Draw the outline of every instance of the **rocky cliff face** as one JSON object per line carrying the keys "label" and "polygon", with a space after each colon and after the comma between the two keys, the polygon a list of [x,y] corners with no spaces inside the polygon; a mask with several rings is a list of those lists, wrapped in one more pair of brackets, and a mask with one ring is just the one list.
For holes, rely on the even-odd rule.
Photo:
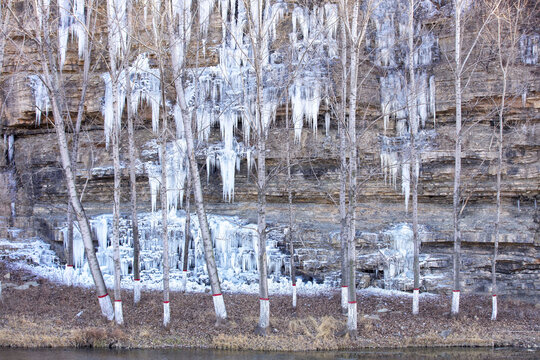
{"label": "rocky cliff face", "polygon": [[[0,212],[3,236],[12,236],[15,228],[22,228],[25,236],[40,235],[52,241],[59,240],[57,229],[65,222],[66,193],[53,124],[45,111],[39,126],[35,124],[34,96],[28,77],[38,71],[36,50],[31,41],[25,42],[14,23],[5,50],[1,81],[3,147],[5,156],[0,159]],[[518,57],[510,72],[508,107],[505,115],[502,199],[503,207],[498,275],[502,294],[538,295],[540,291],[540,215],[537,204],[540,194],[540,71],[538,64],[538,34],[527,38],[535,49],[536,59],[530,62]],[[363,119],[358,129],[360,142],[360,189],[357,212],[357,262],[360,287],[372,285],[411,289],[413,284],[400,274],[407,259],[407,243],[411,240],[405,224],[411,222],[411,212],[406,210],[400,184],[404,175],[399,171],[394,187],[390,171],[381,166],[385,138],[399,136],[400,118],[391,114],[385,128],[384,103],[388,91],[399,91],[384,84],[390,73],[397,70],[372,59],[367,45],[361,73],[363,78],[358,113]],[[422,151],[419,184],[419,221],[421,225],[421,267],[424,289],[431,291],[450,289],[451,280],[453,159],[455,119],[452,61],[453,53],[452,19],[445,14],[444,2],[433,2],[437,12],[421,24],[437,40],[431,46],[430,62],[421,69],[433,77],[434,115],[425,124],[426,148]],[[472,56],[474,63],[465,71],[463,150],[463,206],[460,219],[463,245],[463,279],[465,291],[485,292],[489,290],[490,261],[493,247],[495,214],[495,188],[497,161],[496,113],[501,93],[501,74],[487,40],[482,38]],[[293,148],[292,186],[296,229],[295,245],[299,271],[305,276],[319,280],[337,279],[339,275],[339,225],[337,204],[339,200],[339,162],[337,121],[332,117],[328,131],[324,128],[325,111],[331,111],[332,105],[322,102],[317,132],[305,128]],[[104,84],[100,77],[106,69],[102,49],[95,52],[77,167],[77,179],[86,211],[92,215],[112,212],[112,154],[105,146],[101,108]],[[244,157],[235,177],[234,202],[223,201],[220,170],[207,169],[202,142],[199,157],[203,180],[210,171],[204,190],[209,211],[216,214],[233,215],[255,222],[257,193],[254,174],[250,174]],[[286,226],[288,222],[284,142],[295,135],[285,132],[285,108],[282,104],[270,132],[267,157],[269,170],[268,218],[272,225]],[[146,108],[141,113],[135,133],[140,164],[157,161],[157,153],[152,150],[151,111]],[[79,95],[82,64],[77,58],[75,45],[69,46],[63,75],[66,79],[66,92],[74,109]],[[208,66],[218,63],[221,28],[219,15],[211,18],[205,61]],[[149,211],[151,198],[148,175],[141,164],[138,172],[138,187],[141,211]],[[121,151],[122,161],[126,165],[123,184],[123,208],[127,214],[129,204],[127,138]],[[291,2],[278,27],[278,38],[286,42],[294,7]],[[219,129],[214,125],[208,143],[220,142]],[[377,20],[373,20],[371,42],[377,44]],[[472,44],[475,26],[471,25],[464,46]],[[24,2],[17,2],[19,13],[24,11]],[[239,140],[243,132],[240,126],[237,132]]]}

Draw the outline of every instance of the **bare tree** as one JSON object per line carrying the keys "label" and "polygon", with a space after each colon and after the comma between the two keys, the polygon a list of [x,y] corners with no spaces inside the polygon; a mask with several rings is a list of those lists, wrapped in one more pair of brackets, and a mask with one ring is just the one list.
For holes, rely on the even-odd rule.
{"label": "bare tree", "polygon": [[199,171],[195,155],[195,149],[193,131],[191,122],[188,112],[182,76],[184,68],[184,50],[187,43],[189,43],[184,35],[179,33],[179,29],[176,25],[178,21],[183,21],[177,18],[173,9],[174,4],[171,0],[167,0],[165,11],[165,24],[167,24],[167,35],[170,43],[172,68],[174,82],[177,102],[180,107],[189,164],[189,170],[192,181],[194,199],[202,237],[206,263],[212,292],[217,321],[217,323],[225,322],[227,314],[219,280],[205,207]]}
{"label": "bare tree", "polygon": [[348,78],[350,83],[343,99],[344,110],[348,104],[348,115],[347,132],[348,143],[347,152],[349,161],[348,168],[349,183],[347,197],[346,219],[348,275],[348,308],[347,331],[351,336],[356,336],[357,330],[356,272],[356,209],[358,190],[358,153],[357,120],[358,94],[359,86],[358,82],[361,50],[363,49],[362,44],[366,35],[371,11],[374,4],[370,1],[363,3],[340,0],[338,4],[340,16],[345,33],[343,37],[347,42],[350,55],[342,54],[342,64],[348,64]]}
{"label": "bare tree", "polygon": [[505,111],[509,90],[510,72],[518,56],[518,48],[521,35],[521,29],[526,27],[525,21],[527,17],[533,15],[537,10],[535,5],[531,6],[527,0],[517,0],[510,3],[503,1],[494,3],[487,1],[485,7],[495,6],[494,12],[494,16],[496,20],[496,29],[494,33],[496,44],[496,50],[497,62],[500,72],[500,77],[502,84],[502,89],[500,95],[500,104],[498,107],[498,124],[494,129],[498,128],[497,145],[496,201],[495,235],[491,271],[492,312],[491,320],[497,320],[497,286],[496,267],[500,237],[501,207],[501,184],[503,160],[504,131],[505,123]]}
{"label": "bare tree", "polygon": [[414,53],[415,49],[414,42],[414,21],[416,0],[409,0],[408,17],[408,66],[410,86],[412,92],[409,97],[409,103],[410,139],[410,147],[412,167],[413,167],[411,180],[412,192],[413,230],[414,253],[413,258],[414,287],[413,294],[413,315],[419,314],[419,296],[420,278],[419,255],[418,220],[418,174],[417,170],[419,161],[416,146],[416,139],[418,132],[418,117],[416,109],[416,77],[414,69]]}
{"label": "bare tree", "polygon": [[[50,28],[51,16],[48,2],[41,0],[35,0],[34,9],[39,28],[36,40],[39,50],[40,61],[43,73],[42,80],[48,88],[60,153],[63,168],[69,197],[78,221],[90,270],[97,289],[98,297],[102,313],[111,321],[115,315],[112,306],[95,253],[88,220],[79,198],[75,182],[75,177],[71,163],[71,159],[67,141],[64,116],[69,115],[68,106],[63,89],[63,82],[58,69],[58,63],[54,53],[54,46],[52,45],[53,33]],[[19,28],[23,28],[20,24]]]}
{"label": "bare tree", "polygon": [[[454,43],[455,49],[454,62],[455,114],[455,147],[454,156],[455,160],[454,175],[453,204],[453,239],[454,243],[453,254],[453,290],[451,314],[456,317],[459,312],[459,305],[461,286],[460,272],[461,264],[461,236],[459,218],[462,211],[461,196],[461,176],[462,126],[462,95],[463,91],[461,82],[465,66],[470,58],[483,30],[490,20],[497,6],[496,5],[487,10],[487,15],[474,36],[464,57],[462,57],[462,33],[464,29],[462,22],[464,13],[470,4],[469,0],[454,0],[454,26],[455,34]],[[501,0],[497,0],[496,4],[499,4]]]}

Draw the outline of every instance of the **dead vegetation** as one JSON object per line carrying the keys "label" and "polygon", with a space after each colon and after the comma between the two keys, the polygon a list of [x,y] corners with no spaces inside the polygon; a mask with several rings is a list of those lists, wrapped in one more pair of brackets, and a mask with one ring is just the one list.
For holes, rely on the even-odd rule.
{"label": "dead vegetation", "polygon": [[[421,300],[421,314],[414,318],[410,313],[411,299],[401,297],[359,296],[358,337],[337,336],[345,327],[346,317],[341,315],[339,294],[310,297],[299,297],[297,310],[291,308],[288,296],[271,296],[271,324],[269,333],[266,337],[256,336],[253,331],[258,319],[258,296],[242,294],[224,294],[230,319],[225,326],[215,327],[212,299],[206,294],[171,293],[171,325],[167,330],[162,327],[161,294],[154,292],[143,292],[140,304],[134,307],[131,292],[123,292],[125,326],[119,327],[100,316],[98,303],[92,290],[59,286],[25,273],[11,271],[11,282],[38,281],[41,285],[24,290],[4,289],[4,302],[0,304],[0,346],[21,347],[96,347],[132,348],[182,347],[236,350],[329,350],[386,347],[481,346],[507,346],[540,347],[540,317],[537,305],[506,300],[500,300],[499,321],[490,321],[491,301],[488,297],[465,295],[462,300],[462,314],[456,319],[449,317],[450,300],[443,296]],[[0,275],[5,273],[5,266],[0,261]]]}

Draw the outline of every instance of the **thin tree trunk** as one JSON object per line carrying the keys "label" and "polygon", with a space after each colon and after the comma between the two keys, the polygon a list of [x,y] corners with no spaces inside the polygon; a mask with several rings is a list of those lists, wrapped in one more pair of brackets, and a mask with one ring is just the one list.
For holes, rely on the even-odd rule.
{"label": "thin tree trunk", "polygon": [[347,173],[347,146],[346,142],[347,104],[347,47],[346,32],[344,23],[342,21],[342,52],[341,56],[342,68],[341,111],[340,118],[338,122],[338,133],[340,140],[339,146],[340,158],[340,184],[339,203],[340,227],[341,283],[341,302],[342,312],[345,316],[348,311],[348,253],[347,248],[348,240],[348,227],[346,201]]}
{"label": "thin tree trunk", "polygon": [[351,336],[356,336],[357,330],[357,312],[356,289],[356,241],[356,207],[358,158],[357,157],[356,111],[358,88],[358,46],[360,46],[358,36],[358,18],[360,9],[358,3],[353,4],[353,13],[351,31],[351,38],[353,45],[350,60],[350,81],[351,83],[349,91],[349,122],[348,126],[349,136],[349,160],[350,164],[349,181],[349,201],[348,216],[349,220],[348,227],[348,260],[349,264],[348,305],[348,311],[347,330]]}
{"label": "thin tree trunk", "polygon": [[114,274],[114,287],[115,309],[115,320],[118,325],[123,325],[123,318],[121,296],[121,262],[119,245],[120,247],[120,208],[121,186],[121,173],[119,149],[120,131],[117,124],[116,117],[121,115],[117,113],[118,95],[118,85],[115,79],[113,81],[113,106],[114,110],[113,131],[112,137],[113,139],[113,155],[114,177],[114,192],[113,221],[113,252]]}
{"label": "thin tree trunk", "polygon": [[191,238],[191,194],[192,190],[191,181],[191,176],[189,173],[187,177],[186,197],[185,202],[186,200],[185,213],[186,211],[185,226],[184,239],[183,266],[183,290],[187,292],[187,276],[188,270],[189,250],[189,246]]}
{"label": "thin tree trunk", "polygon": [[[136,304],[140,301],[141,293],[140,270],[140,248],[137,207],[137,199],[136,156],[135,133],[135,127],[134,122],[135,118],[131,104],[131,83],[130,74],[126,75],[126,103],[127,111],[128,133],[128,145],[130,188],[130,199],[132,231],[133,253],[133,261],[132,265],[133,277],[134,303]],[[132,29],[132,14],[128,10],[128,28]],[[127,52],[131,49],[131,42],[128,36]]]}
{"label": "thin tree trunk", "polygon": [[[292,204],[293,200],[291,178],[291,154],[290,156],[291,148],[290,140],[289,107],[289,103],[287,100],[286,105],[286,135],[287,139],[286,148],[287,182],[288,202],[289,226],[288,239],[290,254],[290,274],[292,286],[292,305],[295,309],[297,305],[297,295],[296,278],[294,256],[293,232],[294,226],[293,206]],[[288,99],[288,90],[285,98]]]}
{"label": "thin tree trunk", "polygon": [[[84,115],[84,107],[88,87],[92,48],[91,43],[91,39],[94,33],[95,25],[92,21],[93,17],[93,0],[89,0],[87,5],[86,16],[86,24],[92,36],[86,33],[83,61],[83,77],[80,101],[79,101],[75,126],[73,130],[71,156],[71,162],[73,169],[75,173],[79,146],[79,139],[82,122]],[[66,278],[68,287],[72,285],[74,268],[73,251],[74,212],[72,207],[68,200],[67,209],[67,224],[68,222],[66,249],[67,260],[66,269]]]}
{"label": "thin tree trunk", "polygon": [[459,226],[460,184],[461,162],[461,124],[462,120],[461,97],[462,93],[461,86],[461,73],[462,69],[461,60],[461,20],[462,0],[454,0],[455,4],[455,105],[456,109],[455,156],[454,184],[453,197],[453,216],[454,238],[453,263],[453,286],[452,307],[451,311],[452,315],[457,316],[459,312],[460,286],[460,263],[461,241]]}
{"label": "thin tree trunk", "polygon": [[[166,153],[167,138],[166,134],[167,130],[167,115],[165,111],[163,115],[163,122],[161,130],[162,131],[160,148],[161,168],[161,181],[160,194],[162,217],[162,232],[163,254],[162,262],[163,270],[163,295],[164,313],[163,324],[166,328],[170,322],[170,310],[169,287],[169,272],[170,268],[169,261],[168,226],[168,215],[167,192],[167,151]],[[161,101],[165,101],[164,97]]]}
{"label": "thin tree trunk", "polygon": [[503,89],[502,92],[501,105],[499,111],[499,122],[498,155],[497,173],[496,194],[496,212],[495,235],[493,255],[491,267],[492,293],[492,313],[491,320],[495,321],[497,318],[497,297],[496,266],[500,236],[501,199],[501,180],[502,172],[503,150],[503,139],[504,117],[504,112],[507,88],[508,72],[507,74],[509,63],[504,64],[502,57],[501,23],[501,19],[498,17],[498,30],[497,35],[499,55],[499,62],[502,72]]}
{"label": "thin tree trunk", "polygon": [[413,301],[412,311],[413,315],[419,314],[419,295],[420,279],[419,256],[418,218],[418,183],[419,161],[416,146],[416,137],[418,133],[418,120],[416,103],[417,99],[415,72],[414,69],[414,14],[415,0],[409,0],[408,40],[409,54],[408,53],[409,77],[411,92],[409,100],[410,136],[410,143],[412,182],[412,197],[413,219],[413,241],[414,247],[413,266],[414,278]]}
{"label": "thin tree trunk", "polygon": [[[65,103],[65,100],[60,93],[60,80],[57,73],[52,50],[48,19],[42,19],[42,23],[43,36],[41,40],[42,51],[40,51],[44,79],[50,90],[51,103],[59,147],[60,154],[66,180],[69,197],[79,224],[90,271],[97,289],[97,293],[102,313],[110,320],[114,319],[114,314],[112,306],[95,253],[88,220],[78,196],[68,148],[62,109]],[[36,16],[40,15],[36,8]]]}
{"label": "thin tree trunk", "polygon": [[[190,119],[186,114],[187,110],[183,85],[181,77],[181,70],[182,59],[178,58],[179,51],[171,51],[175,88],[177,92],[177,100],[181,110],[182,121],[184,126],[186,145],[189,163],[189,169],[192,179],[193,192],[197,214],[203,242],[205,257],[213,298],[215,311],[218,324],[225,321],[227,317],[225,305],[221,291],[220,282],[214,255],[212,242],[204,204],[204,200],[198,165],[195,156],[195,152],[192,125]],[[169,21],[168,26],[171,43],[174,43],[174,31]],[[167,2],[168,6],[167,12],[172,19],[172,10],[170,2]]]}
{"label": "thin tree trunk", "polygon": [[267,269],[266,242],[266,166],[265,161],[266,143],[264,137],[265,130],[261,128],[257,141],[257,170],[258,192],[258,222],[257,226],[258,238],[258,257],[259,279],[259,290],[260,312],[258,327],[256,332],[261,335],[266,335],[269,326],[270,312],[270,304],[268,292]]}
{"label": "thin tree trunk", "polygon": [[67,286],[72,286],[73,282],[74,270],[73,243],[74,227],[74,212],[70,200],[68,200],[67,207],[67,231],[65,243],[66,265],[64,276],[64,280]]}

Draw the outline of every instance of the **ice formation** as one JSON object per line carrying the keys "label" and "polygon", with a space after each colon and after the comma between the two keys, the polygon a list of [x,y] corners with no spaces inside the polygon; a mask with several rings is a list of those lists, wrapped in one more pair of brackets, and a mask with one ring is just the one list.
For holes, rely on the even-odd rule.
{"label": "ice formation", "polygon": [[58,6],[59,17],[58,28],[58,49],[60,56],[60,69],[62,69],[65,63],[68,40],[70,33],[78,40],[78,54],[79,58],[82,58],[88,35],[85,23],[85,0],[58,0]]}
{"label": "ice formation", "polygon": [[[208,218],[218,271],[223,282],[244,284],[257,283],[258,278],[257,267],[258,246],[256,225],[246,223],[237,218],[209,214]],[[141,280],[142,284],[157,284],[162,280],[162,226],[154,226],[161,221],[161,216],[157,213],[139,214]],[[112,215],[107,214],[95,217],[90,220],[92,231],[98,242],[97,255],[100,266],[107,281],[112,281],[114,270],[112,255]],[[182,274],[185,216],[184,212],[175,213],[168,220],[171,278],[181,284]],[[192,239],[188,255],[188,280],[192,283],[206,284],[208,280],[202,240],[197,217],[192,213],[191,233]],[[283,235],[278,232],[270,232],[267,244],[268,270],[270,277],[279,282],[289,282],[284,276],[288,271],[289,257],[278,248],[278,242],[283,242]],[[121,269],[123,282],[127,282],[132,273],[133,249],[130,220],[122,217],[120,225],[121,241],[120,239]],[[77,229],[74,233],[74,258],[76,278],[80,281],[91,280],[91,275],[84,254],[84,247]],[[62,232],[68,231],[63,227]]]}
{"label": "ice formation", "polygon": [[413,277],[413,262],[414,250],[413,233],[411,227],[407,224],[399,224],[383,233],[383,240],[389,243],[390,247],[380,250],[385,261],[384,268],[384,281],[385,289],[400,289],[406,283],[412,281]]}
{"label": "ice formation", "polygon": [[29,75],[30,85],[31,86],[34,98],[34,102],[36,117],[35,123],[38,127],[41,123],[42,112],[48,113],[50,106],[50,99],[48,94],[48,90],[46,86],[39,75]]}
{"label": "ice formation", "polygon": [[520,38],[520,51],[521,59],[524,64],[533,65],[538,63],[539,48],[540,40],[540,35],[538,34],[526,35],[528,34],[523,34]]}
{"label": "ice formation", "polygon": [[[160,85],[160,77],[159,70],[150,67],[148,54],[144,53],[139,55],[129,68],[120,72],[116,83],[118,98],[116,113],[117,117],[113,119],[114,115],[113,106],[113,86],[110,74],[106,73],[102,74],[102,78],[105,84],[105,92],[103,101],[102,112],[104,119],[104,129],[107,147],[108,146],[113,126],[113,121],[117,121],[117,127],[120,128],[121,115],[122,115],[126,101],[126,82],[129,78],[131,93],[131,109],[136,114],[140,106],[144,103],[151,106],[152,112],[152,127],[154,132],[158,131],[159,118],[161,102]],[[129,73],[129,77],[125,76]]]}
{"label": "ice formation", "polygon": [[[405,207],[408,208],[410,192],[411,168],[418,172],[420,164],[413,164],[410,155],[410,140],[411,134],[410,111],[415,111],[418,129],[425,128],[427,121],[430,116],[435,120],[436,115],[435,100],[435,78],[430,73],[430,67],[437,55],[438,41],[433,34],[422,27],[420,22],[414,25],[414,37],[419,45],[415,48],[413,56],[416,88],[412,89],[408,83],[408,63],[409,59],[407,42],[408,34],[408,21],[407,11],[408,1],[398,1],[382,0],[374,10],[371,17],[375,30],[371,40],[374,47],[373,56],[375,64],[385,70],[380,78],[380,98],[384,132],[385,136],[381,136],[381,166],[385,182],[389,181],[396,189],[396,178],[401,171],[401,191],[405,199]],[[423,16],[432,16],[436,15],[436,9],[430,1],[423,1],[421,5],[423,10]],[[394,138],[386,135],[391,120],[395,121],[395,134]],[[416,137],[425,137],[422,129]],[[414,92],[415,99],[410,99]],[[422,149],[417,145],[417,150]]]}
{"label": "ice formation", "polygon": [[[305,7],[295,6],[292,13],[292,31],[289,35],[293,51],[293,66],[295,74],[289,90],[289,96],[292,107],[292,117],[295,135],[295,141],[300,142],[304,119],[311,127],[316,137],[317,131],[317,122],[322,99],[326,97],[327,89],[322,85],[328,83],[329,72],[328,68],[330,61],[337,56],[337,39],[336,39],[338,20],[336,4],[326,4],[322,6],[314,6],[311,10]],[[325,117],[325,127],[329,127],[328,117]]]}

